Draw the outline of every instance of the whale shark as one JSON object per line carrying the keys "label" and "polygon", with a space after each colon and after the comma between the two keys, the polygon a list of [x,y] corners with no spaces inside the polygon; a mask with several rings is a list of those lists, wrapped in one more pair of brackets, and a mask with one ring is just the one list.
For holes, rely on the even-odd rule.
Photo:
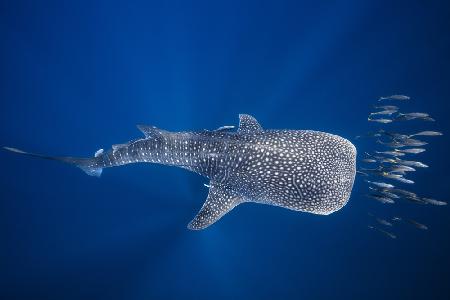
{"label": "whale shark", "polygon": [[16,148],[4,147],[4,149],[21,154],[68,163],[78,167],[91,176],[100,176],[104,168],[119,166],[132,163],[154,163],[180,167],[199,174],[209,179],[209,192],[206,200],[198,213],[187,227],[192,230],[202,230],[213,224],[239,204],[250,202],[265,204],[286,208],[291,210],[321,215],[328,215],[341,209],[349,201],[356,173],[356,148],[350,141],[337,135],[313,130],[264,130],[254,117],[246,114],[239,114],[239,128],[235,131],[233,126],[223,126],[215,130],[209,130],[186,132],[171,132],[147,125],[137,125],[145,137],[122,144],[113,145],[108,151],[98,150],[93,157],[85,158],[49,156],[26,152]]}

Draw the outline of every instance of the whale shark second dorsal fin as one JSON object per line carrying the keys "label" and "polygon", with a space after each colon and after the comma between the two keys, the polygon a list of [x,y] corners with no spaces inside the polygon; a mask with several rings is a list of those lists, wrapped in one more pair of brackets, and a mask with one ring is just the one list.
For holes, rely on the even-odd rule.
{"label": "whale shark second dorsal fin", "polygon": [[198,213],[194,219],[188,224],[188,228],[192,230],[199,230],[204,229],[219,220],[223,216],[234,208],[234,207],[243,202],[243,198],[229,188],[225,186],[212,182],[210,182],[209,187],[209,193],[207,199]]}
{"label": "whale shark second dorsal fin", "polygon": [[154,137],[158,137],[158,136],[167,131],[158,128],[154,126],[142,125],[138,124],[137,127],[145,136],[147,138]]}
{"label": "whale shark second dorsal fin", "polygon": [[246,114],[240,114],[239,117],[239,127],[238,132],[245,133],[258,132],[262,132],[263,130],[261,126],[258,122],[253,116]]}

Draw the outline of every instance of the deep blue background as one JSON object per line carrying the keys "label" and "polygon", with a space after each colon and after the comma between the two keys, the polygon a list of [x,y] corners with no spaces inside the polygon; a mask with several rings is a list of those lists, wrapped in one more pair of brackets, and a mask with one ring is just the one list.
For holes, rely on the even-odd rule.
{"label": "deep blue background", "polygon": [[[450,11],[447,2],[425,1],[354,1],[302,3],[295,1],[134,1],[118,4],[111,1],[2,1],[0,5],[1,66],[0,71],[0,144],[56,155],[91,156],[96,150],[141,136],[134,124],[143,123],[170,130],[209,129],[237,123],[237,113],[252,113],[265,128],[316,129],[350,138],[371,128],[365,119],[372,103],[380,96],[402,92],[413,97],[408,110],[427,111],[439,121],[425,129],[440,129],[447,134],[434,140],[421,159],[433,167],[414,174],[415,191],[448,201],[450,176],[448,152],[450,129],[448,102],[450,98]],[[185,228],[207,197],[206,180],[184,170],[154,165],[135,165],[105,170],[100,180],[65,165],[0,152],[0,299],[317,299],[450,299],[450,224],[448,207],[433,207],[399,203],[388,208],[361,196],[366,186],[358,177],[350,202],[340,212],[324,217],[255,204],[241,205],[209,229],[196,233]],[[393,230],[400,236],[395,242],[367,229],[369,211],[384,215],[400,214],[416,218],[431,227],[426,233],[403,225]],[[360,152],[370,148],[368,141],[354,141]]]}

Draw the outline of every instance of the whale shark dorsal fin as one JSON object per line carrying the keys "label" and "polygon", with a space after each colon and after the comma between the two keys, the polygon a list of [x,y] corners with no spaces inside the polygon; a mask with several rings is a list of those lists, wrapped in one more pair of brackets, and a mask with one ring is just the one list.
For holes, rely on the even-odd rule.
{"label": "whale shark dorsal fin", "polygon": [[239,117],[240,122],[239,123],[239,127],[238,131],[241,132],[245,133],[258,132],[262,132],[263,130],[261,126],[258,122],[253,116],[246,114],[240,114]]}
{"label": "whale shark dorsal fin", "polygon": [[192,230],[199,230],[204,229],[214,223],[227,213],[233,209],[237,205],[243,202],[243,198],[233,191],[227,187],[216,183],[210,182],[209,193],[207,199],[198,213],[194,219],[188,224],[188,228]]}
{"label": "whale shark dorsal fin", "polygon": [[160,136],[165,130],[160,129],[154,126],[143,125],[140,124],[136,126],[145,136],[147,138]]}

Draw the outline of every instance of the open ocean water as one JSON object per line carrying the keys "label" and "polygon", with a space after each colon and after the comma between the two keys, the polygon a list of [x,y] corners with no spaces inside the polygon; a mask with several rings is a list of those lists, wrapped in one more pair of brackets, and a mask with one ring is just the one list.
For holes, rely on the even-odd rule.
{"label": "open ocean water", "polygon": [[[450,3],[446,1],[128,1],[0,1],[0,144],[52,155],[91,156],[97,149],[141,137],[134,124],[147,124],[173,131],[212,129],[225,125],[237,125],[239,112],[254,115],[265,129],[312,129],[337,134],[353,141],[360,155],[374,148],[368,139],[355,140],[355,136],[377,127],[367,122],[367,115],[380,95],[403,94],[411,97],[404,110],[428,112],[437,121],[425,129],[442,131],[444,136],[432,138],[420,160],[431,166],[410,176],[415,181],[412,190],[439,200],[450,200],[449,150],[450,122]],[[186,227],[207,197],[206,179],[182,169],[150,164],[135,164],[105,170],[99,180],[64,164],[29,158],[0,151],[0,299],[406,299],[450,299],[450,208],[399,202],[389,207],[363,196],[368,190],[362,178],[357,176],[350,201],[342,210],[325,217],[257,204],[242,204],[204,231],[190,231]],[[390,216],[394,214],[409,216],[430,227],[426,232],[400,223],[392,229],[398,237],[393,240],[366,227],[373,222],[367,212]],[[406,122],[391,128],[408,131],[417,129]]]}

